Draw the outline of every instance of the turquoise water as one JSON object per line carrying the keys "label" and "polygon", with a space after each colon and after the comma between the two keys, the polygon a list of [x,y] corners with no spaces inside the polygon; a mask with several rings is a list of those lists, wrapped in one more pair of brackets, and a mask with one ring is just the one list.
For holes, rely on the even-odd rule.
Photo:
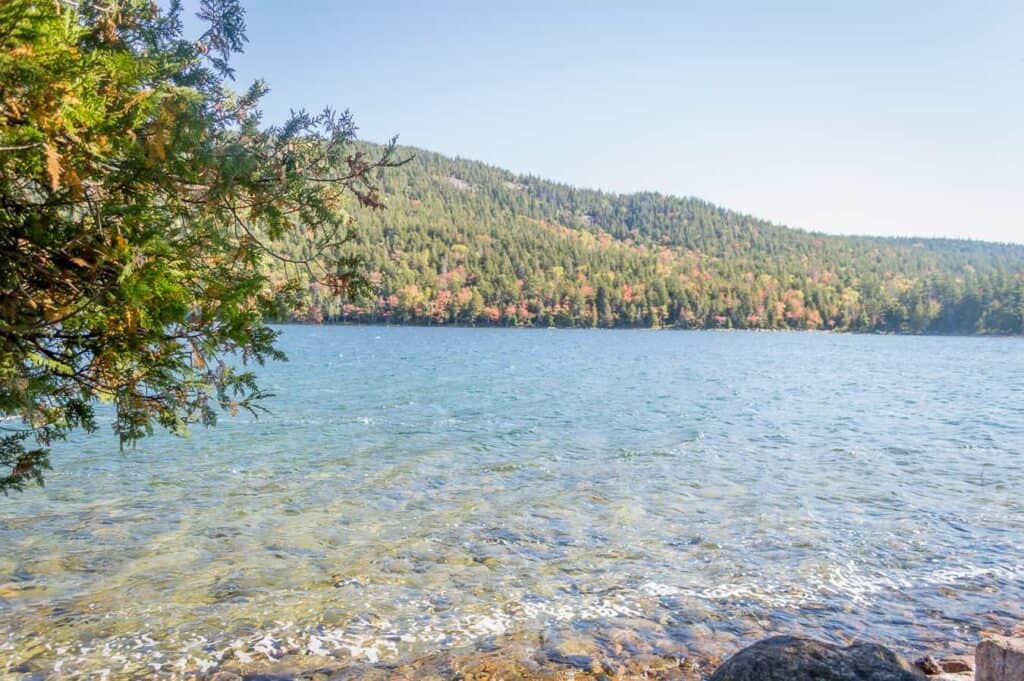
{"label": "turquoise water", "polygon": [[272,413],[257,420],[239,416],[184,440],[158,435],[122,457],[108,431],[57,447],[47,487],[0,499],[0,670],[13,678],[167,676],[212,669],[225,660],[253,666],[292,654],[364,662],[403,660],[448,648],[567,627],[585,636],[619,626],[727,653],[743,642],[774,632],[801,631],[839,642],[863,636],[909,651],[970,644],[981,628],[1006,629],[1024,617],[1024,339],[754,333],[534,331],[372,327],[285,327],[280,341],[292,361],[264,369]]}

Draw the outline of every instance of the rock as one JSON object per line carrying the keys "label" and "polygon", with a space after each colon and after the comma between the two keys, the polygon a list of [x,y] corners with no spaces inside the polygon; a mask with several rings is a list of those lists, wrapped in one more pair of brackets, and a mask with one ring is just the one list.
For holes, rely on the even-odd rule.
{"label": "rock", "polygon": [[681,659],[689,657],[690,653],[688,647],[670,638],[662,638],[654,641],[652,648],[653,653],[660,656]]}
{"label": "rock", "polygon": [[548,661],[584,671],[590,671],[598,668],[602,651],[593,639],[568,630],[548,632],[545,637],[543,653]]}
{"label": "rock", "polygon": [[1024,681],[1024,637],[1014,637],[992,636],[982,641],[977,647],[975,654],[975,681]]}
{"label": "rock", "polygon": [[940,674],[944,671],[943,670],[939,663],[932,656],[928,655],[918,659],[914,663],[914,665],[927,675],[932,676]]}
{"label": "rock", "polygon": [[938,660],[938,664],[944,673],[955,674],[970,672],[974,670],[973,660],[969,656],[955,655],[942,657]]}
{"label": "rock", "polygon": [[646,654],[641,654],[630,658],[626,664],[627,668],[633,671],[636,676],[645,676],[652,672],[655,672],[679,666],[677,661],[668,659],[654,655]]}
{"label": "rock", "polygon": [[883,646],[865,643],[855,644],[846,648],[802,637],[788,636],[777,636],[756,643],[744,649],[726,661],[711,677],[711,681],[918,681],[927,677],[903,658]]}
{"label": "rock", "polygon": [[234,672],[226,671],[218,671],[209,677],[209,681],[242,681],[242,677]]}
{"label": "rock", "polygon": [[595,668],[599,663],[596,658],[586,655],[567,655],[559,653],[555,651],[548,654],[548,659],[552,662],[564,665],[585,671],[589,671]]}
{"label": "rock", "polygon": [[606,632],[604,645],[610,652],[616,656],[620,656],[625,652],[632,654],[638,654],[644,646],[644,641],[638,636],[634,630],[622,628],[614,628]]}

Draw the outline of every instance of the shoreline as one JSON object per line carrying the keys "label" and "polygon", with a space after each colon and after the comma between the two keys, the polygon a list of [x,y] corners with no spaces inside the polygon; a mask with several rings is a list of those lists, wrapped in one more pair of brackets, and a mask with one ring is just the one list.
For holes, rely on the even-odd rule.
{"label": "shoreline", "polygon": [[[699,681],[706,679],[735,654],[772,636],[789,635],[783,632],[761,635],[740,636],[728,641],[716,639],[716,633],[708,628],[709,635],[698,644],[686,644],[673,639],[646,640],[635,629],[617,628],[592,638],[564,630],[527,634],[495,636],[473,644],[440,650],[406,659],[374,662],[295,654],[286,655],[276,660],[243,665],[229,659],[215,669],[184,676],[199,681],[234,681],[300,679],[307,681],[338,681],[352,679],[424,681],[446,679],[461,679],[471,681],[528,679],[542,681]],[[965,642],[955,645],[950,641],[925,648],[906,648],[887,641],[823,638],[823,632],[799,632],[794,635],[844,647],[858,643],[882,643],[909,661],[930,658],[965,657],[973,654],[974,645]]]}
{"label": "shoreline", "polygon": [[517,681],[703,681],[739,652],[771,639],[790,636],[841,649],[864,643],[882,645],[937,680],[971,681],[972,675],[947,675],[927,668],[937,660],[971,659],[979,640],[1024,637],[1024,622],[1004,631],[979,630],[966,640],[950,640],[940,636],[926,647],[870,637],[834,636],[820,629],[806,630],[800,625],[750,630],[736,634],[701,623],[692,626],[699,633],[687,641],[651,622],[638,620],[613,626],[568,624],[539,631],[523,631],[488,636],[473,642],[393,659],[381,660],[352,657],[296,647],[293,641],[279,641],[283,647],[277,650],[264,639],[249,641],[248,653],[239,648],[224,649],[220,662],[198,666],[138,656],[129,665],[116,669],[76,669],[60,659],[45,669],[33,657],[9,666],[0,664],[0,677],[28,679],[71,678],[135,679],[140,677],[186,679],[190,681],[332,681],[401,679],[405,681],[463,680],[468,681]]}
{"label": "shoreline", "polygon": [[700,333],[745,333],[768,334],[815,334],[845,336],[923,337],[932,338],[1015,338],[1024,339],[1024,334],[1004,333],[960,333],[877,331],[814,329],[752,328],[693,328],[673,326],[652,327],[648,326],[620,326],[610,327],[507,325],[444,324],[434,323],[396,323],[384,321],[326,321],[319,323],[312,323],[299,320],[268,321],[270,327],[296,326],[301,327],[368,327],[418,328],[532,331],[549,331],[608,332],[626,331]]}

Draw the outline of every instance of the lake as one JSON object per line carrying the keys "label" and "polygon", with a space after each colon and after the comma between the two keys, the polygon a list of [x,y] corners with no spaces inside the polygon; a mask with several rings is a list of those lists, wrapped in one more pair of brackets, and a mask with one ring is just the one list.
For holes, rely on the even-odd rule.
{"label": "lake", "polygon": [[[291,361],[262,368],[263,384],[276,395],[258,421],[242,415],[182,439],[159,434],[121,456],[109,429],[56,446],[47,486],[0,500],[0,671],[35,678],[172,676],[212,669],[223,659],[255,668],[281,657],[371,666],[455,649],[487,651],[516,642],[541,648],[568,637],[611,658],[644,649],[663,656],[722,655],[767,634],[798,631],[841,643],[862,636],[910,653],[971,645],[981,629],[1007,630],[1024,617],[1024,339],[769,333],[602,331],[288,326],[280,340]],[[611,646],[620,630],[635,632],[632,644]]]}

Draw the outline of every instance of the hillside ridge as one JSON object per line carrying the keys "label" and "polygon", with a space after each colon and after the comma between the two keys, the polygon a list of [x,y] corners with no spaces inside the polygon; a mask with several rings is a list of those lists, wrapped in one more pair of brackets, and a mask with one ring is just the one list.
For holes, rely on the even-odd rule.
{"label": "hillside ridge", "polygon": [[[513,172],[488,164],[403,145],[399,150],[410,162],[381,176],[386,211],[355,210],[357,232],[342,254],[364,261],[374,294],[345,302],[333,300],[311,282],[306,320],[468,325],[800,329],[918,333],[1024,333],[1024,245],[963,239],[835,235],[783,226],[693,197],[681,197],[654,192],[617,193],[588,189]],[[360,148],[371,152],[380,147],[365,142]]]}
{"label": "hillside ridge", "polygon": [[[657,200],[673,200],[698,204],[734,216],[738,219],[753,221],[814,237],[873,240],[898,243],[931,242],[952,245],[1007,247],[1024,257],[1024,243],[978,239],[962,237],[894,235],[876,235],[852,233],[838,234],[800,226],[789,225],[770,220],[693,195],[682,195],[653,190],[642,190],[626,192],[584,187],[566,181],[547,179],[539,175],[518,173],[494,164],[457,155],[451,156],[419,147],[404,145],[397,147],[400,157],[432,156],[458,165],[478,166],[505,175],[526,190],[529,186],[528,182],[555,186],[571,191],[591,193],[614,200],[628,200],[632,198],[647,197]],[[363,142],[364,148],[371,149],[383,148],[379,144]]]}

